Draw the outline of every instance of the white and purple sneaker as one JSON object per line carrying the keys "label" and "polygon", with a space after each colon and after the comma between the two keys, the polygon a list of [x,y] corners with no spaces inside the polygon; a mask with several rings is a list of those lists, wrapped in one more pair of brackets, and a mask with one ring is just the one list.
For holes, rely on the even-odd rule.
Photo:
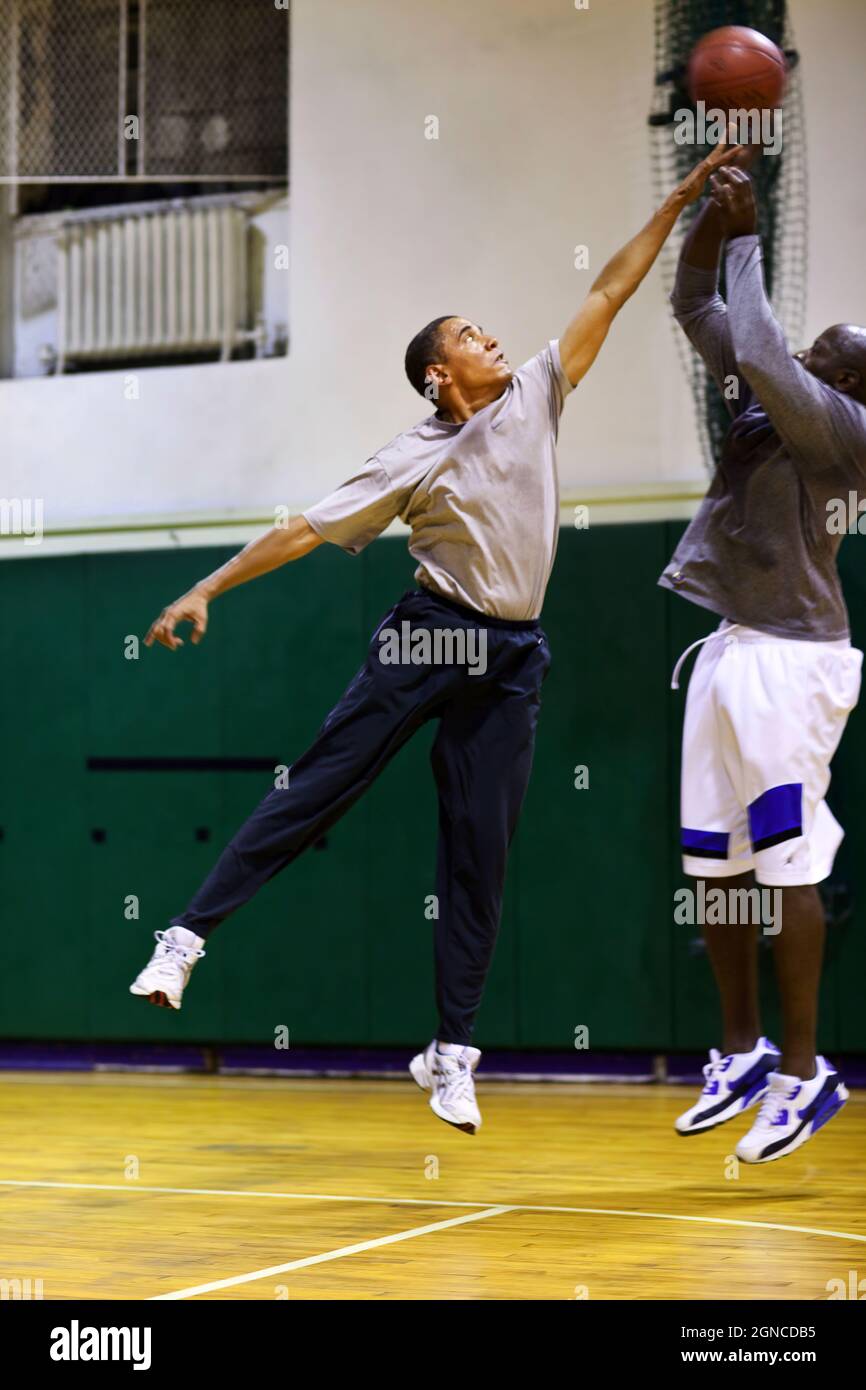
{"label": "white and purple sneaker", "polygon": [[675,1128],[680,1135],[686,1136],[711,1129],[731,1119],[763,1099],[768,1089],[767,1077],[777,1063],[780,1055],[779,1049],[767,1038],[761,1037],[749,1053],[732,1053],[724,1056],[715,1048],[710,1050],[708,1063],[703,1069],[705,1084],[698,1101],[675,1120]]}
{"label": "white and purple sneaker", "polygon": [[768,1091],[752,1128],[736,1145],[735,1152],[738,1158],[748,1163],[763,1163],[786,1156],[808,1140],[844,1106],[849,1094],[838,1073],[820,1055],[816,1060],[816,1076],[807,1080],[776,1072],[770,1072]]}

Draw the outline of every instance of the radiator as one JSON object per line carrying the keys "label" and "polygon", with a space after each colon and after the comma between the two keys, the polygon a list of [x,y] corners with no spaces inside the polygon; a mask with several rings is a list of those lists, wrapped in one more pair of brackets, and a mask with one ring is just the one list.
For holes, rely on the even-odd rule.
{"label": "radiator", "polygon": [[246,213],[232,206],[145,212],[128,216],[69,222],[59,237],[59,371],[76,362],[219,351],[223,360],[228,359],[235,344],[247,338],[247,290]]}

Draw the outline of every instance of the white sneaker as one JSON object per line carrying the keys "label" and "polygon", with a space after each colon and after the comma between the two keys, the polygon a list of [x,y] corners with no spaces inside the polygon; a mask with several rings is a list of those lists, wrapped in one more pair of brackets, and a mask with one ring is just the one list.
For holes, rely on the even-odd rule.
{"label": "white sneaker", "polygon": [[749,1163],[767,1162],[786,1156],[808,1140],[845,1105],[849,1094],[838,1073],[820,1055],[816,1060],[816,1076],[807,1080],[776,1072],[770,1072],[768,1092],[752,1128],[736,1145],[735,1152],[738,1158]]}
{"label": "white sneaker", "polygon": [[414,1080],[423,1089],[431,1091],[430,1107],[438,1117],[466,1133],[473,1134],[481,1127],[482,1120],[475,1096],[473,1075],[481,1056],[480,1049],[465,1045],[459,1053],[444,1054],[437,1051],[436,1039],[424,1051],[413,1058],[409,1068]]}
{"label": "white sneaker", "polygon": [[180,1010],[182,995],[196,961],[205,956],[204,940],[188,929],[178,926],[173,926],[165,931],[156,931],[154,935],[158,943],[149,962],[129,988],[133,995],[146,996],[151,1004]]}
{"label": "white sneaker", "polygon": [[777,1047],[765,1037],[761,1037],[749,1053],[734,1053],[722,1056],[717,1049],[710,1049],[708,1064],[703,1067],[705,1084],[698,1102],[675,1120],[675,1130],[684,1136],[705,1131],[723,1123],[762,1100],[768,1089],[767,1077],[781,1056]]}

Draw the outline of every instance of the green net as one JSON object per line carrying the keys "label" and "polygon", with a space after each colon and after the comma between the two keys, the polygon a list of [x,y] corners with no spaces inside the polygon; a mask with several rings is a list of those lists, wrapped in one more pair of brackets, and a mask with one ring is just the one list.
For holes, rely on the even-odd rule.
{"label": "green net", "polygon": [[[800,348],[805,314],[808,202],[800,70],[785,0],[655,0],[655,79],[653,108],[649,118],[653,179],[660,200],[711,147],[706,145],[678,144],[674,137],[676,112],[693,108],[686,87],[686,64],[692,48],[705,33],[725,25],[744,25],[762,32],[785,52],[790,66],[784,102],[782,152],[758,160],[751,171],[756,187],[768,293],[793,348]],[[699,433],[706,462],[711,471],[715,467],[729,419],[721,395],[682,333],[676,334],[696,403]],[[685,212],[665,247],[660,263],[667,293],[672,288],[678,254],[699,203]]]}

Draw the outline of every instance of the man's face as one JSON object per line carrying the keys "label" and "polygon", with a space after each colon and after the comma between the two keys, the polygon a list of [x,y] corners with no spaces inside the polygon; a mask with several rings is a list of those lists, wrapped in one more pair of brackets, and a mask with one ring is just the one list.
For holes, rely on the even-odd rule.
{"label": "man's face", "polygon": [[837,364],[838,345],[835,340],[835,329],[830,328],[817,337],[811,346],[793,354],[805,369],[827,384],[834,385],[833,373]]}
{"label": "man's face", "polygon": [[824,331],[814,342],[811,347],[794,354],[805,369],[825,383],[863,402],[866,379],[866,329],[851,324],[837,324]]}
{"label": "man's face", "polygon": [[495,337],[483,331],[479,326],[464,318],[452,318],[440,326],[440,337],[442,345],[441,363],[454,385],[466,399],[472,399],[498,386],[502,391],[512,379],[513,371]]}

